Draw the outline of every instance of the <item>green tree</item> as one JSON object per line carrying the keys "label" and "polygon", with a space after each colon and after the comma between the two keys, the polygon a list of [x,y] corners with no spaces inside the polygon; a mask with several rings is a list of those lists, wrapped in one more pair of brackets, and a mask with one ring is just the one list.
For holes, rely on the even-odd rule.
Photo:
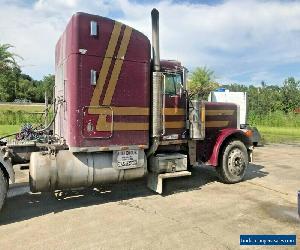
{"label": "green tree", "polygon": [[292,111],[296,110],[294,109],[300,106],[300,81],[296,81],[294,77],[289,77],[289,78],[285,80],[282,89],[282,93],[283,109],[286,113]]}
{"label": "green tree", "polygon": [[54,75],[47,75],[43,77],[43,79],[38,81],[33,79],[29,75],[23,74],[21,74],[17,85],[17,92],[16,97],[19,99],[27,99],[32,101],[33,102],[37,102],[41,103],[45,101],[45,92],[47,92],[47,94],[49,102],[51,102],[53,97]]}
{"label": "green tree", "polygon": [[21,71],[19,66],[16,61],[17,57],[21,58],[19,56],[9,50],[13,47],[13,46],[9,44],[0,44],[0,101],[12,101],[15,99],[16,95],[16,91],[20,74],[21,74]]}
{"label": "green tree", "polygon": [[18,67],[18,65],[16,61],[16,57],[20,57],[18,55],[9,51],[9,49],[13,47],[12,45],[8,44],[0,44],[0,69],[2,70],[7,68],[7,67],[11,68],[14,67]]}
{"label": "green tree", "polygon": [[188,80],[188,84],[189,94],[191,98],[196,98],[202,100],[206,100],[210,92],[216,89],[219,85],[215,80],[214,72],[211,70],[205,67],[197,67],[191,74],[190,78]]}
{"label": "green tree", "polygon": [[224,85],[221,87],[225,87],[223,88],[230,90],[228,91],[237,92],[246,92],[248,91],[248,87],[244,85],[233,83],[235,84],[228,85]]}
{"label": "green tree", "polygon": [[42,81],[43,88],[45,93],[46,90],[47,94],[48,97],[50,102],[51,100],[52,102],[53,96],[53,90],[55,83],[55,76],[51,74],[44,76],[43,80]]}

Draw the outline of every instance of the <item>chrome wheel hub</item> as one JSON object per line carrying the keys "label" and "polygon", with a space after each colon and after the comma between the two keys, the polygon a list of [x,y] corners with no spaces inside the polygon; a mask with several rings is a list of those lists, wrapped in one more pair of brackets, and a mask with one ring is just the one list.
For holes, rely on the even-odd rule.
{"label": "chrome wheel hub", "polygon": [[231,174],[238,176],[239,175],[242,173],[245,167],[245,163],[243,155],[240,149],[236,148],[230,152],[228,159],[228,168]]}

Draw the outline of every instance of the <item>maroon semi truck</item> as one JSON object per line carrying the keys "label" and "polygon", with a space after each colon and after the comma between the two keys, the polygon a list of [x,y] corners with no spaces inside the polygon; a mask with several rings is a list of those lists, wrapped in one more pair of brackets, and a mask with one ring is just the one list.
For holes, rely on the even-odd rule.
{"label": "maroon semi truck", "polygon": [[162,183],[164,179],[191,175],[190,167],[205,163],[217,169],[221,180],[226,183],[235,183],[242,180],[251,158],[252,150],[249,131],[239,129],[238,105],[228,103],[216,103],[190,99],[187,87],[187,70],[180,62],[172,60],[160,60],[159,43],[159,12],[154,8],[152,12],[152,47],[148,38],[140,32],[120,22],[103,17],[84,13],[76,13],[71,19],[56,46],[55,57],[56,74],[55,83],[54,118],[51,124],[44,129],[44,141],[29,141],[18,143],[9,143],[0,149],[0,208],[3,203],[10,183],[15,181],[13,166],[20,163],[29,165],[29,179],[31,192],[44,192],[94,186],[131,180],[148,176],[148,187],[158,193],[162,193]]}

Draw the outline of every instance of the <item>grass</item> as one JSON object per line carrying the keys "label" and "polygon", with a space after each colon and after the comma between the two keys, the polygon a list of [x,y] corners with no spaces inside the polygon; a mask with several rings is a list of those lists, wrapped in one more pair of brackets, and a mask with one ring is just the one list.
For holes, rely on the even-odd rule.
{"label": "grass", "polygon": [[277,111],[275,112],[264,114],[254,114],[253,112],[249,112],[249,118],[248,120],[249,124],[253,125],[269,127],[280,127],[299,128],[300,130],[300,114],[295,114],[291,112],[289,113],[285,113],[281,111]]}
{"label": "grass", "polygon": [[0,125],[0,137],[10,134],[14,133],[19,131],[21,127],[20,125]]}
{"label": "grass", "polygon": [[271,143],[279,143],[296,142],[300,142],[300,128],[290,127],[278,127],[260,126],[258,125],[257,127],[263,138],[263,141]]}
{"label": "grass", "polygon": [[44,117],[42,114],[28,113],[24,111],[15,111],[17,112],[10,111],[0,112],[0,125],[20,125],[25,123],[38,124],[43,122]]}
{"label": "grass", "polygon": [[281,111],[275,111],[277,112],[270,113],[263,115],[255,114],[250,112],[248,121],[251,126],[256,126],[262,136],[264,142],[277,143],[296,142],[300,142],[300,115],[292,113],[285,113]]}
{"label": "grass", "polygon": [[34,125],[39,124],[43,124],[43,116],[40,114],[36,114],[33,112],[40,112],[44,111],[45,106],[41,104],[0,104],[0,137],[20,131],[22,125],[26,123],[30,123]]}
{"label": "grass", "polygon": [[19,111],[32,112],[40,112],[44,111],[45,107],[44,105],[40,104],[5,104],[0,104],[0,112],[12,111],[15,112]]}
{"label": "grass", "polygon": [[40,104],[0,104],[0,125],[21,125],[25,123],[38,124],[43,123],[44,117],[42,113],[45,109],[44,105]]}

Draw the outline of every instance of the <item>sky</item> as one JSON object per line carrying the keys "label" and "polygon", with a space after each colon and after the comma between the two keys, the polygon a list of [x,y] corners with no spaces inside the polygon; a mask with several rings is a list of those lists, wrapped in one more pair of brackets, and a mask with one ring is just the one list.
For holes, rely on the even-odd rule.
{"label": "sky", "polygon": [[157,8],[160,12],[160,29],[161,57],[165,59],[175,59],[181,61],[191,72],[197,67],[205,66],[215,72],[216,80],[224,85],[232,83],[260,85],[262,80],[269,84],[282,84],[283,80],[290,76],[300,79],[300,1],[277,0],[214,0],[190,1],[168,0],[164,1],[150,0],[12,0],[0,0],[0,43],[8,43],[15,46],[13,51],[24,59],[20,62],[23,72],[39,80],[45,75],[54,73],[54,52],[56,43],[73,13],[80,11],[105,16],[125,23],[142,32],[151,39],[151,22],[150,13],[152,8]]}

